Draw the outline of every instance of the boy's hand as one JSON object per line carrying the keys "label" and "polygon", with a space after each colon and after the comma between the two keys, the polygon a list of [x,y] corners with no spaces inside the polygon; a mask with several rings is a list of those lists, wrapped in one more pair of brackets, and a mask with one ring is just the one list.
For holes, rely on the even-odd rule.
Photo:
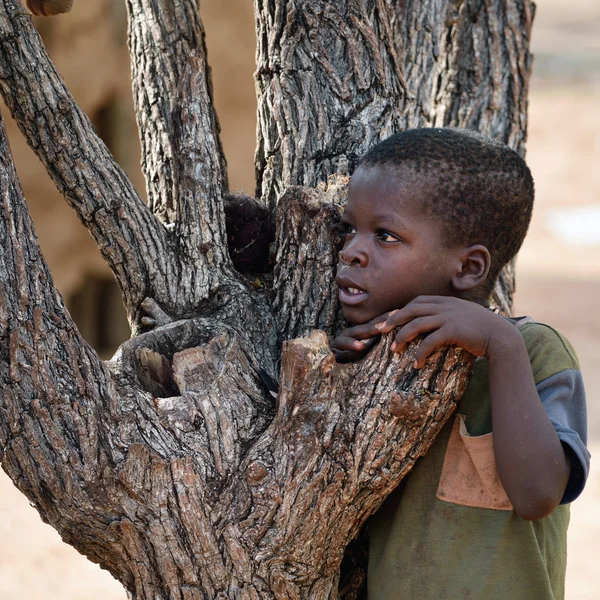
{"label": "boy's hand", "polygon": [[390,313],[386,313],[379,316],[365,324],[353,326],[346,329],[331,342],[329,346],[335,357],[337,362],[350,362],[361,359],[378,341],[381,335],[381,331],[376,326],[384,324]]}
{"label": "boy's hand", "polygon": [[415,367],[421,368],[430,354],[441,345],[456,345],[478,356],[485,356],[488,360],[488,377],[492,411],[494,455],[498,474],[516,513],[523,519],[537,520],[550,514],[561,501],[568,483],[571,466],[558,435],[541,402],[536,386],[526,345],[519,330],[509,321],[480,305],[453,297],[425,296],[417,298],[401,309],[391,312],[385,322],[376,326],[382,334],[398,328],[392,348],[394,352],[401,352],[407,344],[421,334],[429,334],[421,342],[416,354]]}
{"label": "boy's hand", "polygon": [[156,328],[169,323],[173,321],[173,320],[157,303],[154,299],[147,297],[141,302],[142,315],[141,322],[145,329],[145,331],[150,331]]}
{"label": "boy's hand", "polygon": [[450,345],[458,346],[477,356],[485,356],[489,358],[490,353],[505,349],[516,332],[515,328],[501,316],[482,306],[472,302],[453,297],[439,296],[420,296],[401,309],[390,312],[384,323],[375,324],[376,329],[383,334],[398,328],[392,350],[399,353],[403,351],[406,345],[421,334],[428,334],[421,343],[416,353],[415,368],[422,368],[427,357],[441,346]]}

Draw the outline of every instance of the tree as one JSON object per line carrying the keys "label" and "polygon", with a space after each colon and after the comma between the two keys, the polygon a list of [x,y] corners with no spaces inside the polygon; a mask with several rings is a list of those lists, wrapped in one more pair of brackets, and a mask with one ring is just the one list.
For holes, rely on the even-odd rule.
{"label": "tree", "polygon": [[[92,128],[54,69],[29,18],[17,0],[0,0],[0,91],[13,117],[58,187],[96,241],[121,287],[133,337],[106,363],[81,339],[43,262],[0,122],[0,375],[0,445],[3,468],[63,539],[113,574],[136,599],[179,598],[323,598],[355,598],[361,593],[360,549],[349,552],[341,584],[339,574],[344,551],[369,516],[434,440],[465,386],[472,358],[454,347],[438,351],[421,371],[411,369],[414,344],[401,356],[391,356],[387,337],[359,364],[337,365],[325,341],[342,323],[333,280],[337,246],[335,226],[344,202],[346,180],[361,154],[374,143],[405,127],[451,125],[476,128],[524,152],[533,6],[528,0],[412,0],[256,1],[258,123],[257,200],[228,196],[225,164],[211,100],[210,77],[199,10],[195,0],[127,0],[133,84],[148,195],[145,206]],[[262,233],[275,226],[272,257],[253,251],[253,229],[240,221],[243,212],[261,220]],[[509,311],[513,287],[512,270],[506,270],[496,290],[496,304]],[[279,378],[280,391],[275,403],[264,383]],[[247,244],[231,238],[240,227]]]}

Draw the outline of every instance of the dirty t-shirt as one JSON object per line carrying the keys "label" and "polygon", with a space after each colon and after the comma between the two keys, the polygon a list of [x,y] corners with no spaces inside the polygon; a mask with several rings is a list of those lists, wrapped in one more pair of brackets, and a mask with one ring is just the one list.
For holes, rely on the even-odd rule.
{"label": "dirty t-shirt", "polygon": [[526,343],[539,396],[572,462],[571,476],[561,505],[546,518],[533,522],[522,519],[515,513],[498,477],[493,452],[491,410],[486,359],[477,359],[469,386],[457,409],[428,452],[370,520],[370,550],[368,576],[368,600],[430,600],[467,598],[471,600],[563,600],[566,563],[566,537],[569,518],[569,503],[582,492],[589,468],[589,454],[586,448],[586,425],[585,396],[577,359],[569,342],[552,328],[526,318],[514,320]]}

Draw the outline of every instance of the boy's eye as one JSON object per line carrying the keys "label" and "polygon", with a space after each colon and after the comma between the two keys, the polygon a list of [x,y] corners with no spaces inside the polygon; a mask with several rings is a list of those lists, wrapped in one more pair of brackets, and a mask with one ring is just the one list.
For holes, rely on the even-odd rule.
{"label": "boy's eye", "polygon": [[349,235],[353,235],[356,233],[356,229],[351,225],[347,223],[340,223],[340,229],[341,235],[345,236]]}
{"label": "boy's eye", "polygon": [[399,238],[393,234],[389,232],[381,230],[377,232],[376,236],[380,241],[387,242],[395,242],[399,241]]}

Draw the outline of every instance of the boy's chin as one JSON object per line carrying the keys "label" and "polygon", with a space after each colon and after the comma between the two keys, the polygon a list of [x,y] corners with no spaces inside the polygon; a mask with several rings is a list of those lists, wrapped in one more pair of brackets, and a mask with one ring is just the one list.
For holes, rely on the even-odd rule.
{"label": "boy's chin", "polygon": [[374,318],[380,315],[371,315],[369,312],[352,307],[342,307],[342,311],[345,319],[349,324],[354,325],[361,325],[366,323],[370,321]]}

